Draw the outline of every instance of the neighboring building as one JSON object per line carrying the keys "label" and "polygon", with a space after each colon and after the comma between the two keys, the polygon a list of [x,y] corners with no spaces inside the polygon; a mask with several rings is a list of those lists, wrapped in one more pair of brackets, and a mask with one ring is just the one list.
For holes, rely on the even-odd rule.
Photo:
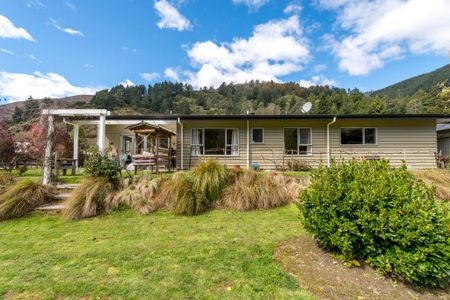
{"label": "neighboring building", "polygon": [[[176,133],[171,146],[176,151],[176,166],[180,169],[188,169],[209,158],[213,158],[231,167],[237,165],[247,168],[256,162],[263,169],[285,168],[290,160],[307,161],[313,168],[321,163],[328,164],[330,159],[340,160],[353,158],[364,159],[375,159],[384,158],[389,159],[394,166],[400,166],[404,160],[410,168],[436,168],[435,154],[438,150],[436,127],[437,123],[450,123],[450,115],[272,115],[225,115],[111,116],[104,109],[96,119],[83,117],[83,110],[71,110],[72,114],[66,113],[62,110],[53,110],[52,114],[64,116],[76,127],[87,124],[95,124],[99,127],[98,146],[102,150],[109,146],[114,147],[119,154],[143,154],[150,155],[154,146],[149,138],[141,134],[131,131],[127,127],[140,123],[163,127]],[[160,150],[168,146],[168,141],[160,140]]]}
{"label": "neighboring building", "polygon": [[439,154],[446,157],[450,157],[450,124],[439,124],[437,128],[437,132],[438,152]]}

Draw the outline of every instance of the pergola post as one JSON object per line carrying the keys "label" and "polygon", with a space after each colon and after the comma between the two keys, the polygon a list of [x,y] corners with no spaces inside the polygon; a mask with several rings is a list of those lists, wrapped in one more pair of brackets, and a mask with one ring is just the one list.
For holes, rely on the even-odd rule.
{"label": "pergola post", "polygon": [[45,151],[44,160],[43,182],[44,185],[49,185],[51,181],[51,157],[53,144],[54,126],[54,116],[50,114],[48,116],[48,125],[47,138]]}
{"label": "pergola post", "polygon": [[78,124],[74,124],[73,131],[74,135],[73,136],[73,158],[75,161],[75,166],[78,170],[79,161],[78,163],[79,153],[79,126]]}
{"label": "pergola post", "polygon": [[99,123],[97,129],[97,138],[98,148],[101,154],[102,153],[103,154],[105,150],[105,132],[106,122],[106,118],[105,114],[101,114],[100,116]]}

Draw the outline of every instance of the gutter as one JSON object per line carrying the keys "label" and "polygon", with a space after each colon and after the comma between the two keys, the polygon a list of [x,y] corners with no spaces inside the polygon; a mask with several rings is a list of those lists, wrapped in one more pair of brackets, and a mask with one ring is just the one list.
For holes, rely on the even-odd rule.
{"label": "gutter", "polygon": [[334,116],[332,122],[328,123],[327,126],[327,166],[330,167],[331,165],[331,161],[330,144],[330,125],[334,124],[336,122],[337,118],[337,116]]}
{"label": "gutter", "polygon": [[249,121],[247,118],[247,169],[250,169],[250,132]]}
{"label": "gutter", "polygon": [[181,162],[180,167],[181,165],[181,170],[185,169],[184,168],[184,127],[181,121],[180,117],[177,118],[177,123],[180,125],[181,129],[181,144],[180,142],[181,148]]}

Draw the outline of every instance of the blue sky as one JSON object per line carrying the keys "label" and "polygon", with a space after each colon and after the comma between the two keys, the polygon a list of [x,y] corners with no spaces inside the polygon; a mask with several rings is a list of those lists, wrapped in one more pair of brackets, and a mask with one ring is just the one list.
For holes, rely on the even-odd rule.
{"label": "blue sky", "polygon": [[430,71],[449,63],[450,37],[450,0],[434,0],[431,6],[427,0],[318,0],[309,1],[253,0],[77,0],[0,0],[0,97],[14,101],[21,100],[29,95],[38,98],[45,96],[57,97],[85,93],[122,83],[146,84],[164,80],[178,80],[190,83],[195,87],[219,85],[223,81],[243,82],[252,79],[300,82],[304,86],[315,84],[328,84],[346,88],[357,87],[365,91],[377,89],[418,74]]}

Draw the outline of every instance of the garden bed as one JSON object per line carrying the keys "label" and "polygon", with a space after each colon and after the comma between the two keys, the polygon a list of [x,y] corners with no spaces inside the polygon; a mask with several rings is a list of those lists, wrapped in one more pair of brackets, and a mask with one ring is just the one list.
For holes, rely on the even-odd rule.
{"label": "garden bed", "polygon": [[311,238],[307,236],[302,237],[281,243],[274,253],[275,260],[284,270],[296,278],[300,286],[306,289],[320,299],[432,299],[450,299],[450,289],[445,290],[437,288],[431,289],[408,284],[381,276],[371,268],[364,264],[360,267],[348,267],[342,264],[342,262],[334,258],[327,252],[318,247],[315,241]]}

